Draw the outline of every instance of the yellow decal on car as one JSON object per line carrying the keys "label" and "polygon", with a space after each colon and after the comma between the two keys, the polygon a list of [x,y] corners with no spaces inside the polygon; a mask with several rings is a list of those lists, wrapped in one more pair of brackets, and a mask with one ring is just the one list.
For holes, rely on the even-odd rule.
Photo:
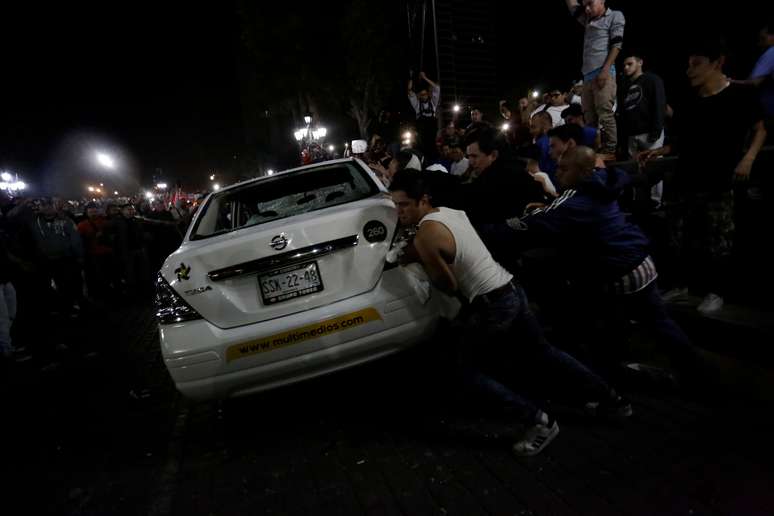
{"label": "yellow decal on car", "polygon": [[234,345],[227,348],[226,357],[228,362],[244,357],[273,350],[314,339],[383,319],[375,308],[368,308],[363,310],[355,312],[339,317],[326,320],[320,322],[262,338]]}

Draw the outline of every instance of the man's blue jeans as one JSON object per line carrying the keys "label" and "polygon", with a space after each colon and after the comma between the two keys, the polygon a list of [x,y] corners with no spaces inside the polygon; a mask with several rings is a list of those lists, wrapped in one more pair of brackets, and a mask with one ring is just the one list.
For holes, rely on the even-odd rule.
{"label": "man's blue jeans", "polygon": [[16,316],[16,294],[13,285],[9,282],[5,283],[0,283],[0,354],[8,356],[13,352],[13,348],[11,340],[10,331],[11,326]]}
{"label": "man's blue jeans", "polygon": [[578,401],[600,401],[609,399],[612,393],[611,387],[602,379],[570,355],[553,347],[546,341],[539,323],[529,308],[525,292],[520,286],[512,284],[508,290],[498,295],[485,299],[478,297],[461,311],[454,324],[458,340],[458,367],[465,384],[476,393],[495,403],[508,415],[522,422],[532,425],[539,410],[534,402],[524,396],[513,391],[507,384],[516,380],[522,371],[555,383],[571,384]]}

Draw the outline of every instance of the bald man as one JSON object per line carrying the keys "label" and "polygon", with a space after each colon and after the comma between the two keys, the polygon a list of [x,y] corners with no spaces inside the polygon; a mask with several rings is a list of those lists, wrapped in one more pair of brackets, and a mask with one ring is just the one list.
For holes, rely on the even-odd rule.
{"label": "bald man", "polygon": [[524,249],[536,247],[555,247],[560,257],[560,271],[570,283],[574,300],[567,304],[569,308],[562,316],[575,316],[578,324],[560,325],[570,329],[575,334],[604,320],[606,332],[584,340],[591,343],[609,340],[607,348],[599,350],[600,366],[615,367],[621,358],[622,345],[626,339],[626,320],[636,320],[657,335],[657,341],[666,345],[678,368],[687,373],[693,372],[698,359],[695,350],[683,332],[666,312],[656,285],[657,272],[648,250],[649,242],[638,227],[626,221],[617,200],[629,177],[619,169],[602,167],[595,152],[588,147],[580,146],[567,150],[560,158],[557,169],[557,180],[564,190],[554,202],[523,217],[509,219],[504,225],[482,228],[485,241],[494,240]]}

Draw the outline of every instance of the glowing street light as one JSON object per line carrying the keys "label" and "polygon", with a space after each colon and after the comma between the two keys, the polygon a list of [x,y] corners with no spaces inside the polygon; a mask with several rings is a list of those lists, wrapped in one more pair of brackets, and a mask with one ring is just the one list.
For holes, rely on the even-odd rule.
{"label": "glowing street light", "polygon": [[148,191],[146,191],[145,194],[146,199],[151,200],[155,199],[154,198],[154,196],[152,192]]}
{"label": "glowing street light", "polygon": [[217,183],[216,182],[213,186],[213,190],[216,191],[218,191],[220,189],[220,185]]}
{"label": "glowing street light", "polygon": [[510,127],[509,123],[505,123],[501,126],[501,130],[504,131],[508,131]]}
{"label": "glowing street light", "polygon": [[114,195],[117,195],[115,196],[119,195],[119,192],[118,191],[114,191]]}
{"label": "glowing street light", "polygon": [[94,187],[90,186],[88,186],[87,189],[89,192],[93,192],[95,191]]}
{"label": "glowing street light", "polygon": [[329,145],[328,149],[330,152],[334,152],[335,148],[334,145]]}
{"label": "glowing street light", "polygon": [[304,121],[307,125],[311,124],[312,119],[312,115],[310,114],[308,114],[304,116]]}
{"label": "glowing street light", "polygon": [[10,173],[6,172],[2,172],[0,175],[0,179],[1,178],[3,182],[9,182],[12,180],[12,176]]}
{"label": "glowing street light", "polygon": [[7,190],[12,192],[26,189],[27,185],[23,181],[9,182],[2,181],[0,184],[0,190]]}
{"label": "glowing street light", "polygon": [[410,131],[405,131],[403,135],[404,140],[410,140],[412,137],[412,135]]}
{"label": "glowing street light", "polygon": [[210,181],[214,181],[215,179],[215,174],[213,174],[209,176]]}
{"label": "glowing street light", "polygon": [[453,107],[453,112],[455,113],[459,113],[461,108],[459,104],[455,104]]}
{"label": "glowing street light", "polygon": [[158,183],[156,186],[156,188],[162,190],[167,188],[167,184],[165,183]]}
{"label": "glowing street light", "polygon": [[104,183],[100,183],[100,187],[104,187]]}
{"label": "glowing street light", "polygon": [[540,94],[538,90],[533,90],[531,95],[533,99],[537,99],[538,98]]}
{"label": "glowing street light", "polygon": [[113,158],[109,154],[102,152],[96,152],[96,159],[99,164],[104,167],[111,170],[115,168],[115,162]]}
{"label": "glowing street light", "polygon": [[274,174],[274,170],[272,169],[268,169],[267,171],[267,175],[270,176]]}
{"label": "glowing street light", "polygon": [[100,188],[96,188],[95,191],[95,192],[100,193],[101,193],[101,189]]}

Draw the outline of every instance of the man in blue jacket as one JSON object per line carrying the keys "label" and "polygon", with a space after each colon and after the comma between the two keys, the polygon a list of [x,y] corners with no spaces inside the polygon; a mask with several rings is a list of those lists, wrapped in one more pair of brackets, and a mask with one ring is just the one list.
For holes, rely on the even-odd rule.
{"label": "man in blue jacket", "polygon": [[620,345],[625,336],[621,322],[635,320],[655,335],[657,343],[665,344],[676,366],[686,373],[693,373],[698,361],[696,351],[680,328],[667,314],[656,285],[657,271],[648,253],[649,242],[638,227],[626,221],[619,208],[617,200],[629,177],[618,169],[597,168],[597,156],[589,147],[579,146],[566,151],[558,163],[557,178],[564,191],[555,201],[522,217],[508,219],[505,224],[483,228],[487,240],[499,240],[499,244],[516,243],[519,248],[552,247],[558,249],[560,270],[572,286],[573,297],[569,317],[577,318],[579,325],[572,325],[573,331],[588,328],[601,320],[605,322],[606,332],[589,341],[607,340],[611,349],[598,350],[601,359],[610,360],[620,353]]}

